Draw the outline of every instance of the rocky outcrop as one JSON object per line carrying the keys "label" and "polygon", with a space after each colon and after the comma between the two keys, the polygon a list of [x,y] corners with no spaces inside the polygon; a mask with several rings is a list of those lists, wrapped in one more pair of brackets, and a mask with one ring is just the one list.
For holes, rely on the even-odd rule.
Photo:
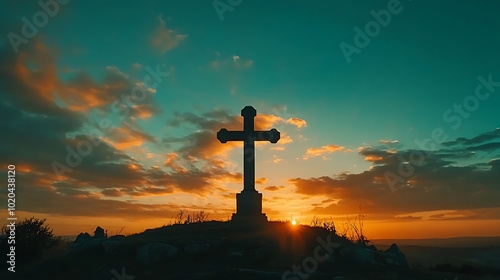
{"label": "rocky outcrop", "polygon": [[408,263],[405,255],[394,242],[390,247],[390,248],[383,252],[384,258],[388,265],[393,266],[398,266],[404,268],[409,268]]}

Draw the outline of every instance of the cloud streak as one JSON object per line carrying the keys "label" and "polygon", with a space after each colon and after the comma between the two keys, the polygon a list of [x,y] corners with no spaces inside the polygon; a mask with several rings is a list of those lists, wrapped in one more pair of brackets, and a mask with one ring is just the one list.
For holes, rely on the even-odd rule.
{"label": "cloud streak", "polygon": [[311,148],[307,149],[306,153],[303,157],[304,160],[306,160],[313,157],[316,157],[328,154],[345,149],[345,147],[337,145],[327,145],[319,148]]}

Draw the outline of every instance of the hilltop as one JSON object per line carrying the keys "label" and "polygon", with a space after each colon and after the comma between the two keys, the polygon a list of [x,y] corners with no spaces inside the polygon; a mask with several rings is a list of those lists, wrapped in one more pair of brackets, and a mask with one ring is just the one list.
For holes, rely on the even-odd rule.
{"label": "hilltop", "polygon": [[375,246],[364,243],[356,244],[344,237],[338,236],[334,231],[324,228],[299,225],[294,226],[284,222],[269,222],[258,225],[213,221],[204,223],[176,224],[147,230],[142,233],[128,236],[119,235],[108,237],[80,234],[67,252],[61,255],[29,265],[15,274],[21,279],[151,279],[287,279],[293,280],[302,279],[422,279],[422,275],[410,270],[405,256],[394,243],[387,251],[378,250]]}

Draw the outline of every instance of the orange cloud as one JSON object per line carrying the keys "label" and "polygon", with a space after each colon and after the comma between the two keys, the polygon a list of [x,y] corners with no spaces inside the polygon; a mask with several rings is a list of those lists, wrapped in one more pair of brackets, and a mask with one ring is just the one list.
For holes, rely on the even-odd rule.
{"label": "orange cloud", "polygon": [[59,95],[64,102],[64,103],[68,104],[68,108],[73,111],[80,111],[87,112],[90,108],[99,107],[107,104],[113,101],[115,99],[111,96],[106,94],[106,89],[100,88],[94,84],[86,84],[84,85],[69,85],[59,90]]}
{"label": "orange cloud", "polygon": [[[255,130],[268,130],[272,128],[272,126],[280,122],[281,122],[285,121],[280,117],[274,115],[258,114],[255,118]],[[240,120],[243,121],[243,119]]]}
{"label": "orange cloud", "polygon": [[221,143],[217,140],[215,131],[198,131],[188,136],[186,139],[189,139],[190,144],[189,144],[180,150],[187,155],[191,155],[193,157],[204,159],[209,159],[215,156],[226,158],[228,155],[228,153],[236,147],[242,147],[242,142],[236,141],[230,141],[226,143]]}
{"label": "orange cloud", "polygon": [[39,38],[35,38],[33,44],[20,53],[11,61],[2,61],[2,67],[0,73],[8,80],[12,83],[7,85],[12,90],[23,93],[23,100],[21,104],[31,106],[35,105],[39,108],[34,112],[40,112],[47,113],[47,109],[53,112],[61,111],[61,107],[54,103],[56,94],[69,110],[80,112],[87,112],[92,108],[101,107],[110,103],[116,100],[125,92],[129,92],[128,87],[136,86],[130,83],[128,76],[115,67],[106,67],[106,75],[103,84],[96,84],[91,76],[83,71],[77,70],[69,80],[63,82],[58,76],[58,70],[56,66],[56,62],[57,56],[41,42]]}
{"label": "orange cloud", "polygon": [[64,83],[60,83],[56,91],[55,91],[61,100],[66,104],[68,108],[74,111],[81,111],[88,112],[90,109],[107,105],[115,101],[118,101],[120,96],[131,91],[132,85],[129,80],[129,76],[120,71],[117,67],[109,66],[106,69],[106,75],[103,84],[96,84],[90,75],[82,71],[78,71],[71,79]]}
{"label": "orange cloud", "polygon": [[373,155],[369,155],[365,157],[365,161],[368,161],[373,162],[383,160],[383,157]]}
{"label": "orange cloud", "polygon": [[137,113],[137,117],[141,119],[146,119],[152,116],[153,112],[153,110],[152,106],[144,104],[142,105],[133,105],[132,107]]}
{"label": "orange cloud", "polygon": [[267,186],[269,187],[265,187],[264,190],[271,191],[277,191],[286,187],[282,186]]}
{"label": "orange cloud", "polygon": [[127,126],[123,126],[125,127],[120,127],[112,129],[110,133],[110,139],[105,139],[106,143],[107,142],[117,149],[122,150],[142,145],[144,141],[155,142],[154,138],[149,135],[133,129]]}
{"label": "orange cloud", "polygon": [[255,181],[256,184],[262,184],[266,183],[268,179],[264,177],[260,177],[262,178],[257,178]]}
{"label": "orange cloud", "polygon": [[227,162],[222,159],[218,158],[214,158],[216,159],[208,159],[209,165],[214,166],[218,168],[223,168],[227,166],[228,165],[233,165],[229,162]]}
{"label": "orange cloud", "polygon": [[140,192],[135,192],[130,196],[135,197],[139,197],[158,196],[163,195],[170,194],[174,192],[173,188],[169,187],[164,187],[148,186],[150,187],[141,188]]}
{"label": "orange cloud", "polygon": [[[10,97],[12,103],[35,113],[42,113],[48,115],[70,115],[69,110],[80,113],[87,112],[93,108],[98,108],[106,112],[110,111],[104,107],[117,101],[120,106],[126,106],[121,98],[130,97],[133,88],[139,86],[149,93],[153,90],[136,83],[127,75],[123,73],[116,67],[112,66],[106,67],[106,73],[102,84],[97,84],[92,76],[81,70],[75,70],[70,79],[63,81],[58,77],[57,60],[56,54],[44,45],[38,37],[33,39],[33,43],[22,51],[16,56],[1,62],[0,74],[8,82],[3,84],[8,91],[23,93]],[[151,96],[149,96],[134,108],[121,108],[121,113],[131,111],[130,117],[147,118],[156,108]],[[56,104],[56,94],[58,99],[63,105]],[[113,107],[112,111],[118,109]]]}
{"label": "orange cloud", "polygon": [[67,113],[54,103],[54,92],[56,92],[62,83],[57,75],[56,58],[55,52],[52,51],[41,42],[40,37],[35,37],[32,44],[22,50],[18,55],[10,57],[2,55],[0,58],[0,75],[2,78],[2,89],[14,94],[6,96],[8,102],[34,113],[41,113],[47,115],[59,115]]}
{"label": "orange cloud", "polygon": [[285,144],[293,142],[293,138],[292,140],[291,137],[287,135],[285,134],[287,133],[283,133],[283,135],[279,141],[278,143],[281,144]]}
{"label": "orange cloud", "polygon": [[117,188],[111,188],[101,191],[101,193],[102,195],[112,197],[120,197],[124,195],[122,191]]}
{"label": "orange cloud", "polygon": [[355,150],[358,150],[360,152],[371,149],[373,147],[369,146],[364,146],[366,147],[359,147]]}
{"label": "orange cloud", "polygon": [[33,167],[27,164],[23,163],[24,164],[16,164],[16,165],[15,169],[17,174],[19,172],[24,173],[29,173],[33,171]]}
{"label": "orange cloud", "polygon": [[167,154],[166,155],[166,162],[164,164],[165,166],[172,167],[174,164],[174,160],[176,160],[178,159],[178,155],[174,152]]}
{"label": "orange cloud", "polygon": [[231,172],[221,172],[218,174],[216,174],[209,179],[215,183],[215,184],[222,183],[238,183],[243,181],[243,177],[241,173]]}
{"label": "orange cloud", "polygon": [[307,125],[306,121],[298,118],[289,118],[286,122],[293,125],[297,126],[299,128],[303,127],[307,127]]}
{"label": "orange cloud", "polygon": [[166,154],[166,160],[164,164],[164,166],[170,167],[171,168],[175,171],[179,173],[187,173],[187,171],[184,167],[180,166],[177,162],[179,158],[179,157],[175,152],[171,152],[173,153]]}
{"label": "orange cloud", "polygon": [[325,145],[327,146],[323,146],[320,148],[309,148],[303,158],[304,159],[306,160],[312,157],[315,157],[326,154],[329,154],[336,151],[340,151],[344,149],[345,147],[337,145]]}
{"label": "orange cloud", "polygon": [[380,140],[381,143],[389,144],[393,144],[398,143],[398,140]]}

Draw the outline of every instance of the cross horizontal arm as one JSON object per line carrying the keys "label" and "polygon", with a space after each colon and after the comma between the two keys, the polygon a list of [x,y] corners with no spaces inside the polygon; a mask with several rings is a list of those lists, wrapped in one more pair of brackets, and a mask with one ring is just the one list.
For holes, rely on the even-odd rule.
{"label": "cross horizontal arm", "polygon": [[227,129],[223,128],[217,134],[217,138],[221,143],[225,143],[229,141],[244,141],[244,136],[245,136],[243,131],[228,131]]}
{"label": "cross horizontal arm", "polygon": [[254,133],[255,137],[254,140],[257,141],[269,141],[272,143],[276,143],[279,141],[280,137],[280,132],[275,129],[271,129],[270,131],[255,131]]}

